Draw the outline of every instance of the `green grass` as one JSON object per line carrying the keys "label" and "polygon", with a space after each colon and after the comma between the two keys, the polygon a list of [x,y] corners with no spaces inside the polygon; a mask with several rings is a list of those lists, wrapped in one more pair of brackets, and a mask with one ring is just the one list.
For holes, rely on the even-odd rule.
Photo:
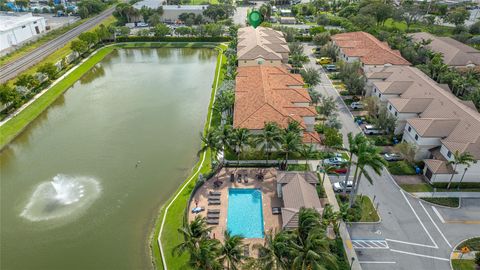
{"label": "green grass", "polygon": [[[162,220],[165,213],[166,206],[169,204],[176,194],[179,194],[176,200],[170,207],[165,219],[164,229],[161,238],[163,246],[164,254],[167,265],[172,269],[176,269],[180,268],[186,264],[188,259],[187,253],[182,256],[172,256],[172,249],[182,241],[181,237],[177,230],[183,225],[184,211],[191,193],[195,185],[195,181],[192,181],[182,184],[177,191],[164,205],[160,211],[156,223],[151,242],[153,261],[155,265],[156,269],[163,269],[163,265],[157,240],[159,233]],[[223,80],[224,73],[220,71],[220,76],[217,76],[220,67],[225,64],[227,59],[219,54],[217,58],[217,62],[211,96],[206,123],[205,124],[204,133],[207,130],[209,121],[212,116],[213,98],[215,93],[213,88],[218,80],[218,85],[220,85]],[[211,167],[210,160],[210,152],[206,152],[200,157],[200,161],[193,167],[193,172],[197,172],[192,174],[191,177],[196,177],[199,169],[199,172],[205,174],[209,172]],[[226,49],[226,45],[219,45],[222,50]],[[205,161],[200,168],[200,162],[204,158]],[[178,192],[186,185],[185,189],[180,193]],[[215,121],[212,118],[212,123]]]}
{"label": "green grass", "polygon": [[356,199],[356,203],[360,205],[361,213],[361,217],[359,221],[362,222],[378,222],[380,219],[378,214],[371,200],[368,196],[362,195],[363,196],[358,196]]}
{"label": "green grass", "polygon": [[457,246],[457,250],[459,250],[464,247],[467,246],[470,250],[475,251],[480,251],[480,237],[476,237],[465,241],[464,242]]}
{"label": "green grass", "polygon": [[[453,31],[454,28],[449,26],[435,25],[428,26],[424,24],[416,23],[418,24],[412,24],[410,27],[410,32],[412,32],[412,30],[417,30],[430,33],[442,35],[443,36],[447,35],[452,35]],[[391,18],[387,20],[386,19],[384,27],[389,29],[391,30],[394,28],[398,29],[404,32],[408,31],[407,30],[407,25],[404,21],[400,22],[392,20]]]}
{"label": "green grass", "polygon": [[304,163],[302,164],[289,164],[287,170],[288,171],[309,171],[311,170],[309,165]]}
{"label": "green grass", "polygon": [[459,198],[455,197],[445,197],[447,198],[439,197],[422,197],[421,199],[431,203],[443,206],[452,207],[458,207],[460,202]]}
{"label": "green grass", "polygon": [[401,188],[410,193],[413,192],[433,192],[433,187],[430,185],[426,183],[423,183],[419,184],[400,184]]}
{"label": "green grass", "polygon": [[122,48],[136,48],[140,47],[145,48],[214,48],[218,46],[218,43],[210,42],[204,42],[200,43],[196,42],[129,42],[127,43],[120,43],[116,46],[118,46]]}
{"label": "green grass", "polygon": [[409,164],[405,161],[397,161],[393,162],[389,162],[387,167],[391,174],[396,175],[416,175],[415,170],[413,166]]}
{"label": "green grass", "polygon": [[98,62],[100,61],[114,49],[113,47],[106,47],[101,49],[95,54],[62,80],[51,88],[35,101],[17,115],[0,127],[0,149],[2,149],[26,127],[31,122],[36,118],[58,98],[65,91],[70,87]]}
{"label": "green grass", "polygon": [[475,270],[476,268],[474,260],[473,260],[454,259],[452,261],[453,270]]}

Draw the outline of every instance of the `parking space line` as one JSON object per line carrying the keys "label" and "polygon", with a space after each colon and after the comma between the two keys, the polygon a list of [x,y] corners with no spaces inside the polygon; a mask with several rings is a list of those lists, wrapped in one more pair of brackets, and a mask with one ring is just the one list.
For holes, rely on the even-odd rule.
{"label": "parking space line", "polygon": [[387,249],[389,248],[388,243],[384,240],[352,240],[353,247],[356,249]]}
{"label": "parking space line", "polygon": [[431,221],[434,225],[437,230],[445,241],[450,248],[452,248],[451,244],[449,242],[446,238],[442,231],[440,229],[435,222],[431,216],[426,209],[421,201],[419,201],[420,204],[423,209]]}
{"label": "parking space line", "polygon": [[393,252],[401,253],[414,256],[422,257],[427,258],[440,260],[445,261],[450,261],[450,259],[446,258],[444,258],[432,256],[422,254],[414,253],[403,251],[392,249],[389,250]]}
{"label": "parking space line", "polygon": [[410,242],[403,241],[391,239],[385,239],[390,242],[394,242],[404,244],[418,246],[430,248],[436,248],[434,249],[438,248],[438,246],[434,246],[422,244]]}
{"label": "parking space line", "polygon": [[431,235],[430,235],[429,231],[428,231],[423,223],[417,214],[410,202],[407,198],[403,190],[400,190],[400,191],[402,195],[413,212],[415,216],[428,236],[434,245],[436,249],[438,246]]}

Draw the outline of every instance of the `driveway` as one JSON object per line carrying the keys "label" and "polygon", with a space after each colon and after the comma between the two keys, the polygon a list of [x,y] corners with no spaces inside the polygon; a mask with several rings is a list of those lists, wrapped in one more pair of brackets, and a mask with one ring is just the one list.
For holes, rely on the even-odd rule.
{"label": "driveway", "polygon": [[[369,169],[374,185],[363,179],[359,188],[360,193],[367,195],[374,200],[374,204],[378,207],[381,222],[377,224],[350,224],[349,230],[352,241],[363,269],[432,269],[445,270],[450,269],[449,258],[453,247],[462,240],[480,234],[480,223],[474,223],[478,217],[468,212],[480,210],[480,200],[468,201],[469,207],[479,207],[468,211],[438,207],[434,207],[428,203],[423,202],[400,189],[388,171],[384,169],[381,175],[377,175]],[[325,73],[320,67],[316,65],[311,51],[313,47],[305,44],[305,50],[311,61],[306,65],[320,69],[322,83],[314,89],[323,95],[335,97],[339,110],[339,117],[343,125],[341,131],[344,136],[344,144],[349,145],[346,136],[349,132],[356,134],[361,132],[360,128],[354,123],[353,118]],[[463,219],[457,223],[447,223],[443,217],[449,215],[459,216]]]}

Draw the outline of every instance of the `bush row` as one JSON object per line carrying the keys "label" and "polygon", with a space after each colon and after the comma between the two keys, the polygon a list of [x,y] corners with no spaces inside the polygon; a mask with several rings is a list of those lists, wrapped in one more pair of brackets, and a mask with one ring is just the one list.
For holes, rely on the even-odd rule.
{"label": "bush row", "polygon": [[117,42],[226,42],[230,41],[230,37],[173,37],[165,37],[143,36],[128,36],[126,37],[117,37]]}

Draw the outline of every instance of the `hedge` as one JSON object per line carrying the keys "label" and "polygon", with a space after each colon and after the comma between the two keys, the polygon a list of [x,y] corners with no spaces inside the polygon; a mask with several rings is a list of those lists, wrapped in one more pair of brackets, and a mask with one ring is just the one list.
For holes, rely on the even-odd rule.
{"label": "hedge", "polygon": [[129,36],[125,37],[121,36],[123,37],[117,37],[116,41],[119,42],[227,42],[231,40],[229,39],[231,38],[222,36],[218,37],[165,37],[143,36]]}

